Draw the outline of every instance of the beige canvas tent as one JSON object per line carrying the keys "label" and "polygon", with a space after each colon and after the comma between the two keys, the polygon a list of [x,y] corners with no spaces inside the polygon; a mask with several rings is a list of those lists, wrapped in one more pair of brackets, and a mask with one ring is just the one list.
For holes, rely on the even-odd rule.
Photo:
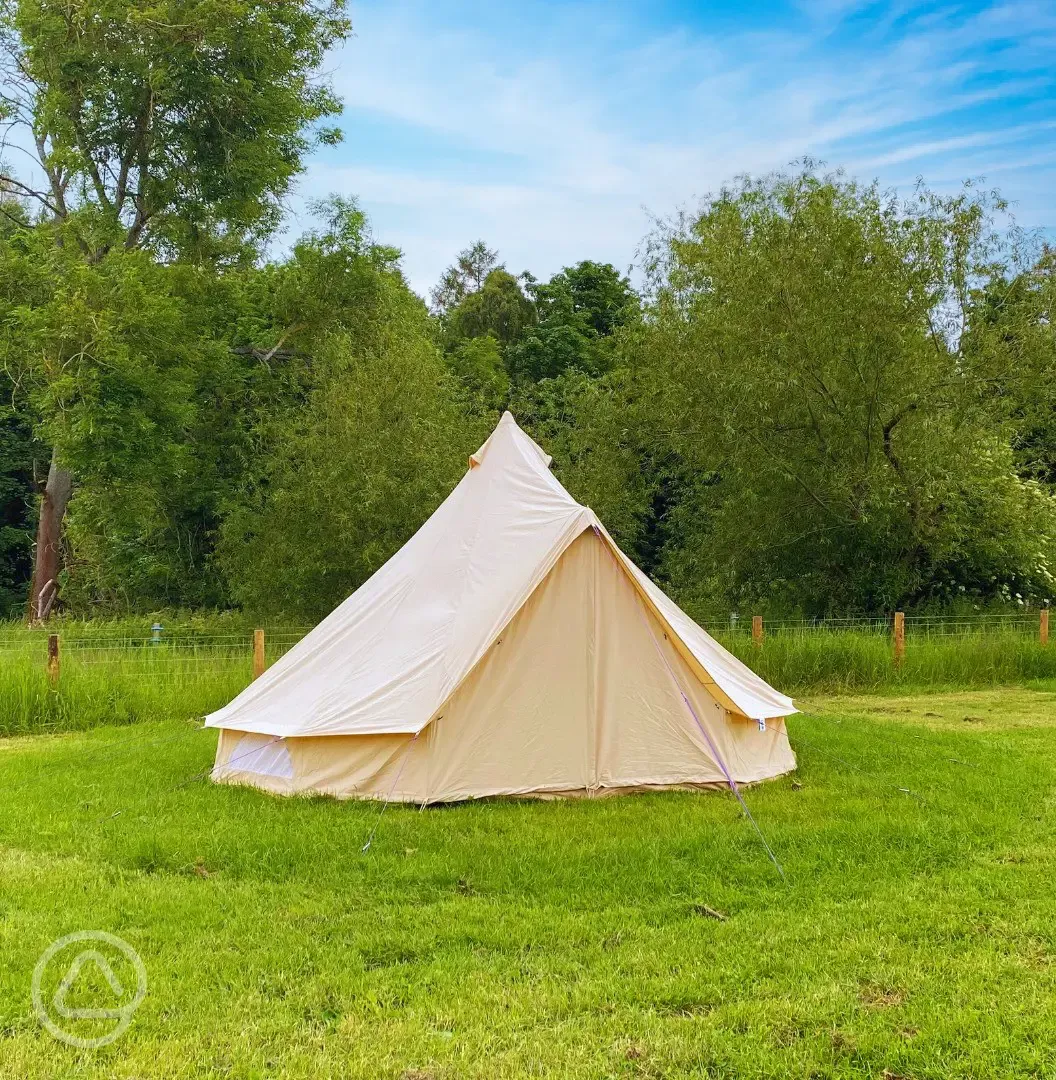
{"label": "beige canvas tent", "polygon": [[346,601],[230,704],[207,717],[207,725],[221,729],[213,777],[219,781],[254,785],[276,793],[322,792],[341,797],[432,803],[502,795],[573,796],[665,787],[702,787],[760,781],[795,767],[783,720],[795,706],[710,638],[622,553],[590,509],[577,503],[549,471],[550,459],[506,412],[456,488],[411,540]]}

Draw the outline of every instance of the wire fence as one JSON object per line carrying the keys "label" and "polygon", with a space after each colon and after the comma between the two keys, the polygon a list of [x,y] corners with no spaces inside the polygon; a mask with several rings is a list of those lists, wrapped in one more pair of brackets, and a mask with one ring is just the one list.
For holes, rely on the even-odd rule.
{"label": "wire fence", "polygon": [[45,671],[55,688],[72,676],[96,676],[111,680],[123,676],[143,676],[168,682],[217,675],[227,670],[243,683],[257,677],[303,638],[310,626],[283,626],[268,630],[202,632],[192,629],[158,630],[139,633],[125,631],[85,633],[79,628],[61,634],[46,629],[6,628],[0,632],[0,674],[35,669]]}
{"label": "wire fence", "polygon": [[[0,669],[7,663],[40,662],[55,681],[63,668],[92,669],[113,674],[153,674],[191,672],[198,666],[244,668],[255,677],[297,644],[312,627],[285,624],[256,630],[209,631],[181,627],[169,629],[156,625],[142,631],[87,630],[82,626],[57,634],[46,628],[7,627],[0,629]],[[795,638],[799,636],[845,638],[863,635],[873,639],[889,639],[897,662],[914,641],[993,638],[1029,640],[1048,645],[1048,608],[1032,612],[957,614],[892,614],[888,616],[846,616],[811,619],[767,618],[734,613],[722,618],[705,618],[699,622],[707,632],[733,647],[751,641],[763,648],[768,640]]]}
{"label": "wire fence", "polygon": [[[700,626],[715,636],[736,635],[753,636],[766,635],[855,633],[893,636],[899,612],[885,616],[848,616],[808,619],[768,618],[735,614],[722,618],[707,618],[700,620]],[[987,634],[1019,634],[1047,638],[1048,612],[1046,608],[1030,612],[902,615],[902,624],[906,637],[952,637]]]}
{"label": "wire fence", "polygon": [[[133,629],[56,622],[51,628],[0,627],[0,736],[81,730],[97,726],[176,718],[196,720],[223,707],[304,638],[310,627],[286,625],[262,628],[206,631],[185,627]],[[1012,685],[1035,680],[1056,680],[1056,648],[1048,646],[1048,610],[1030,614],[926,615],[884,618],[768,619],[761,617],[706,619],[702,624],[724,647],[771,685],[793,695],[809,692],[865,692],[903,687]]]}

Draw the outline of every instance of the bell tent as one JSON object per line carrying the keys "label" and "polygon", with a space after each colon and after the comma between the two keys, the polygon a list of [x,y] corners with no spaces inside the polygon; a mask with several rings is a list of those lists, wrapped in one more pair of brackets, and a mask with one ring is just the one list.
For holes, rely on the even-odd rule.
{"label": "bell tent", "polygon": [[552,474],[549,458],[506,412],[456,488],[409,542],[338,608],[235,699],[205,720],[220,733],[213,779],[289,794],[309,792],[427,804],[501,795],[561,797],[672,787],[732,786],[776,777],[796,767],[783,720],[796,707],[713,640],[623,554],[590,509],[576,502]]}

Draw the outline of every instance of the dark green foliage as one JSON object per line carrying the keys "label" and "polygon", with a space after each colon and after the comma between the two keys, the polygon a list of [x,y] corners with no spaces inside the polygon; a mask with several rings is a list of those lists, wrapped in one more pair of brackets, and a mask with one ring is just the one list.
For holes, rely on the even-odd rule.
{"label": "dark green foliage", "polygon": [[489,333],[481,337],[469,338],[455,346],[447,355],[447,361],[452,373],[471,401],[488,416],[497,417],[505,407],[509,396],[510,382],[503,360],[501,345],[496,337]]}
{"label": "dark green foliage", "polygon": [[593,507],[620,545],[639,559],[648,539],[651,500],[656,477],[641,468],[642,454],[640,431],[634,421],[626,371],[617,371],[603,378],[593,378],[574,368],[555,378],[519,385],[512,396],[511,409],[520,422],[553,456],[553,470],[578,500]]}
{"label": "dark green foliage", "polygon": [[299,375],[290,398],[269,401],[245,423],[258,455],[227,502],[218,555],[234,599],[255,611],[318,619],[346,597],[406,541],[454,485],[487,430],[458,405],[456,386],[437,351],[425,306],[406,286],[392,250],[370,243],[362,215],[350,205],[330,204],[325,230],[305,237],[287,262],[270,267],[252,284],[259,298],[254,333],[261,344],[274,340],[306,350],[281,362]]}
{"label": "dark green foliage", "polygon": [[32,232],[18,245],[7,245],[0,269],[21,286],[6,292],[7,303],[0,303],[0,352],[8,369],[21,373],[16,403],[35,419],[34,428],[47,443],[62,448],[64,462],[75,470],[79,483],[68,521],[71,602],[212,604],[223,598],[206,565],[208,517],[201,504],[209,477],[196,441],[202,400],[225,384],[230,350],[201,332],[199,303],[211,276],[182,266],[163,266],[144,252],[114,252],[93,263],[81,259]]}
{"label": "dark green foliage", "polygon": [[742,184],[705,203],[698,215],[652,237],[644,305],[615,268],[585,260],[542,282],[509,274],[483,242],[463,251],[434,296],[435,319],[405,285],[396,250],[375,242],[355,202],[336,199],[317,206],[319,223],[283,258],[266,262],[160,261],[155,250],[104,250],[94,259],[37,227],[15,202],[0,234],[0,357],[12,381],[14,409],[0,435],[7,518],[0,537],[0,604],[18,601],[31,536],[29,447],[54,447],[78,480],[68,517],[65,597],[78,610],[240,604],[250,611],[315,619],[346,597],[418,527],[461,475],[466,458],[506,407],[553,455],[555,472],[577,498],[594,507],[624,548],[697,616],[737,607],[813,613],[1045,602],[1051,595],[1056,522],[1052,490],[1056,372],[1050,252],[1006,245],[991,234],[995,204],[969,193],[943,199],[922,191],[912,204],[809,170]]}
{"label": "dark green foliage", "polygon": [[1018,272],[1001,264],[994,266],[984,284],[973,293],[963,353],[981,380],[982,395],[1011,424],[1013,448],[1020,474],[1044,481],[1050,487],[1056,483],[1056,334],[1052,333],[1056,314],[1056,251],[1046,246],[1034,264]]}
{"label": "dark green foliage", "polygon": [[349,335],[335,334],[313,356],[313,385],[303,410],[276,431],[258,490],[242,505],[232,507],[224,523],[219,554],[235,600],[257,613],[280,613],[314,621],[326,614],[399,549],[449,492],[465,469],[466,456],[483,440],[484,429],[466,423],[441,361],[429,339],[424,306],[394,283],[391,303],[421,309],[400,311],[395,327],[368,346],[353,349]]}
{"label": "dark green foliage", "polygon": [[[231,397],[243,375],[231,361],[225,336],[215,334],[218,309],[202,280],[220,267],[246,265],[279,221],[282,202],[310,147],[340,136],[318,124],[340,105],[319,69],[327,50],[350,32],[343,0],[84,0],[0,0],[0,115],[20,136],[33,164],[22,173],[0,162],[4,222],[0,258],[0,351],[36,433],[53,448],[52,468],[64,491],[76,484],[67,527],[69,599],[78,601],[218,603],[225,593],[209,562],[218,516],[218,441],[207,436],[209,396]],[[62,533],[64,499],[41,523],[56,540]],[[47,542],[37,553],[48,565],[35,576],[61,578]]]}
{"label": "dark green foliage", "polygon": [[542,324],[561,322],[575,326],[585,333],[593,333],[599,338],[608,337],[628,321],[638,309],[638,301],[627,278],[620,275],[613,266],[586,260],[555,274],[547,283],[535,283],[530,287]]}
{"label": "dark green foliage", "polygon": [[506,346],[519,339],[536,318],[535,309],[516,278],[502,268],[490,271],[480,288],[471,293],[448,314],[446,334],[452,344],[468,339],[492,335],[501,345]]}
{"label": "dark green foliage", "polygon": [[4,388],[3,403],[0,407],[0,615],[18,615],[25,599],[32,568],[31,549],[34,521],[34,508],[32,496],[36,488],[34,470],[35,462],[48,458],[41,447],[35,444],[31,419],[11,403],[12,389],[10,384]]}
{"label": "dark green foliage", "polygon": [[[301,239],[283,262],[218,271],[182,264],[162,265],[143,253],[112,253],[88,263],[30,230],[4,249],[0,267],[12,285],[1,308],[3,361],[26,375],[21,392],[79,480],[68,521],[67,602],[77,608],[213,607],[239,600],[260,611],[284,610],[316,617],[350,592],[419,525],[445,493],[484,434],[455,408],[456,388],[441,364],[423,303],[410,293],[396,265],[397,252],[370,242],[362,214],[351,204],[336,202],[320,207],[322,227]],[[42,371],[31,361],[33,349],[54,358],[54,367]],[[328,513],[334,527],[323,536]]]}
{"label": "dark green foliage", "polygon": [[[528,273],[517,279],[501,267],[493,268],[497,255],[480,242],[462,253],[455,265],[447,270],[433,293],[434,309],[441,315],[446,349],[456,375],[463,377],[472,393],[480,393],[482,355],[476,350],[460,354],[465,342],[489,336],[497,343],[509,380],[521,386],[556,377],[573,370],[596,377],[617,367],[616,333],[638,313],[639,302],[629,283],[611,265],[585,261],[561,271],[546,282],[538,282]],[[488,393],[492,400],[500,388],[495,384]]]}
{"label": "dark green foliage", "polygon": [[498,254],[482,241],[478,241],[459,254],[454,264],[445,270],[438,285],[431,291],[432,311],[442,318],[463,302],[471,293],[480,289],[491,272],[498,267]]}
{"label": "dark green foliage", "polygon": [[508,351],[507,360],[511,378],[519,382],[533,382],[555,377],[572,369],[594,376],[608,372],[617,362],[614,333],[638,312],[638,301],[629,284],[611,265],[584,261],[553,276],[547,283],[530,283],[529,291],[535,303],[538,320]]}
{"label": "dark green foliage", "polygon": [[[233,511],[225,522],[219,557],[228,574],[233,599],[251,611],[317,621],[350,594],[404,544],[453,487],[464,467],[465,456],[449,438],[456,429],[454,418],[446,429],[435,417],[428,422],[410,410],[398,411],[405,401],[386,396],[376,401],[360,401],[353,411],[334,385],[312,401],[318,414],[309,430],[279,446],[270,470],[268,495],[257,505]],[[348,392],[364,388],[347,378]],[[365,378],[376,371],[359,369]]]}

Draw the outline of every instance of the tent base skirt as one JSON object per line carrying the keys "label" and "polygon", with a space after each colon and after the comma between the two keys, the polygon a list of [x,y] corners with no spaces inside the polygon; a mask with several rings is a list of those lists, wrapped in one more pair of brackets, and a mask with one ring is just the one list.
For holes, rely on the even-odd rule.
{"label": "tent base skirt", "polygon": [[[729,784],[724,780],[632,783],[618,786],[603,786],[591,789],[537,790],[484,793],[449,794],[439,799],[423,801],[418,794],[396,791],[390,795],[386,793],[327,790],[319,788],[300,789],[290,782],[277,778],[241,772],[217,772],[212,776],[215,782],[232,786],[253,787],[271,794],[289,797],[327,797],[345,801],[395,802],[419,806],[444,805],[468,801],[533,799],[544,801],[605,798],[615,796],[677,791],[682,792],[706,792],[729,791]],[[767,777],[761,779],[737,782],[740,788],[749,787],[777,777]],[[795,770],[790,768],[783,776]]]}
{"label": "tent base skirt", "polygon": [[[213,771],[213,782],[239,787],[255,787],[270,794],[292,797],[322,796],[344,800],[403,802],[413,806],[429,806],[485,799],[595,799],[618,795],[638,795],[653,792],[705,792],[730,791],[726,779],[679,777],[622,780],[590,787],[534,787],[521,789],[507,788],[460,790],[457,786],[435,796],[423,797],[422,792],[397,785],[387,788],[373,778],[360,787],[331,778],[329,783],[317,778],[294,778],[289,775],[261,772],[251,772],[221,764],[227,755],[221,741],[217,767]],[[748,787],[795,771],[795,761],[779,772],[734,779],[739,786]]]}

